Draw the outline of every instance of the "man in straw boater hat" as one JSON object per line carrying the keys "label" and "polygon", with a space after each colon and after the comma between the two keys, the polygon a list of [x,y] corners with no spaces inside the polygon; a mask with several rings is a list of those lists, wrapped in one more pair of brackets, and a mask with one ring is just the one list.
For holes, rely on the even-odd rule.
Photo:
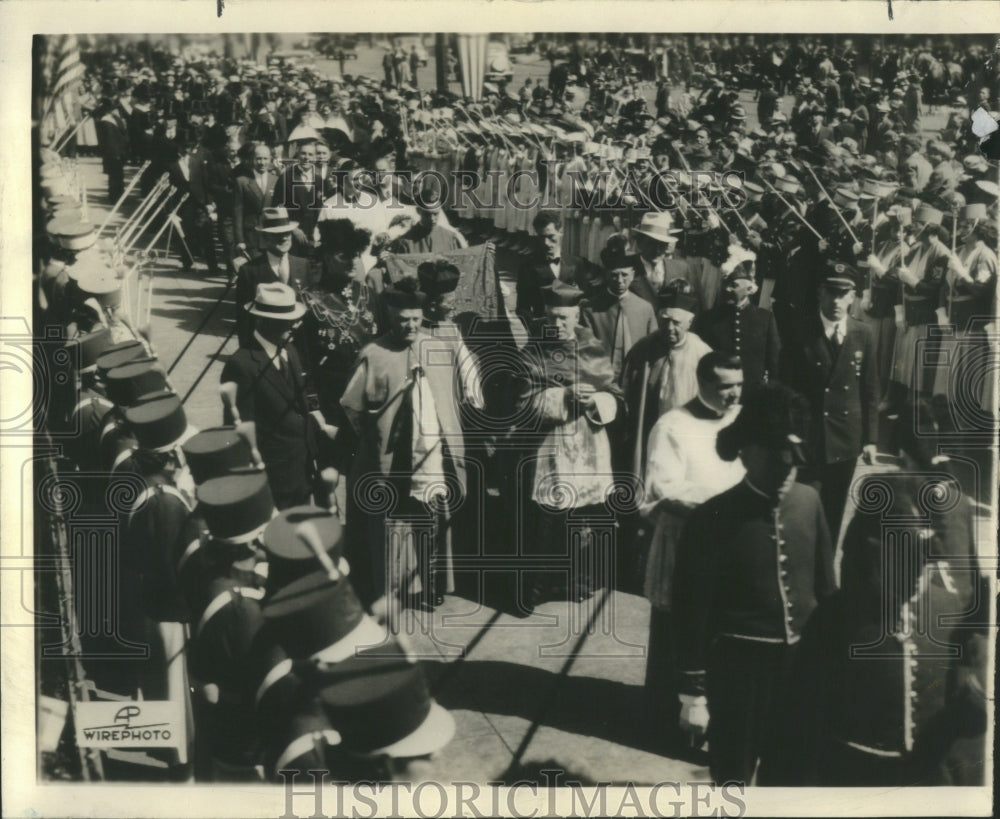
{"label": "man in straw boater hat", "polygon": [[796,469],[806,461],[803,446],[809,411],[805,399],[781,384],[768,384],[749,395],[735,422],[718,433],[716,448],[721,459],[741,460],[746,471],[743,482],[703,503],[690,514],[679,540],[673,587],[673,614],[676,624],[682,728],[698,738],[707,731],[711,775],[715,782],[782,783],[786,771],[784,706],[793,684],[791,672],[799,640],[818,602],[834,591],[833,551],[819,496],[812,488],[796,481]]}
{"label": "man in straw boater hat", "polygon": [[781,347],[774,318],[770,311],[751,304],[751,298],[757,291],[754,266],[757,254],[736,246],[730,246],[730,255],[721,268],[724,275],[722,300],[714,307],[698,316],[692,327],[693,331],[713,349],[736,355],[741,359],[746,388],[750,390],[777,377],[779,356]]}
{"label": "man in straw boater hat", "polygon": [[236,294],[238,336],[241,346],[247,346],[253,337],[252,321],[243,306],[253,301],[258,285],[279,282],[297,290],[309,282],[308,263],[300,257],[291,255],[292,234],[298,225],[289,219],[288,211],[284,207],[265,208],[255,229],[260,238],[262,253],[255,259],[242,266],[237,276]]}
{"label": "man in straw boater hat", "polygon": [[264,463],[276,506],[280,509],[305,503],[316,495],[325,503],[329,502],[322,475],[323,443],[333,438],[337,430],[328,425],[320,412],[310,378],[291,339],[293,330],[304,314],[305,308],[288,285],[276,282],[257,285],[255,298],[244,307],[254,324],[248,343],[242,345],[224,366],[220,379],[222,396],[227,416],[246,435]]}
{"label": "man in straw boater hat", "polygon": [[[392,605],[399,594],[420,595],[419,606],[432,609],[443,602],[443,595],[454,590],[451,553],[451,509],[467,492],[464,442],[458,408],[467,396],[455,392],[461,382],[452,339],[439,339],[422,331],[423,307],[427,299],[414,278],[403,278],[381,294],[390,316],[389,331],[362,349],[355,371],[340,401],[358,441],[350,479],[348,517],[351,563],[356,569],[356,589],[366,603],[384,597]],[[392,483],[397,497],[390,508],[380,508],[362,499],[375,487],[374,480]],[[426,545],[425,554],[418,555],[418,542]]]}
{"label": "man in straw boater hat", "polygon": [[615,484],[607,426],[619,418],[625,405],[605,348],[589,328],[579,324],[581,291],[558,281],[543,290],[546,315],[534,342],[521,350],[521,366],[515,386],[517,423],[515,434],[536,436],[527,456],[532,467],[526,478],[532,504],[527,530],[520,533],[524,548],[539,557],[546,556],[565,565],[532,572],[524,601],[526,610],[555,594],[568,595],[570,600],[581,601],[593,595],[595,584],[607,579],[595,577],[587,564],[596,557],[589,530],[579,543],[569,537],[568,523],[592,511],[607,516],[603,502]]}
{"label": "man in straw boater hat", "polygon": [[870,465],[874,460],[878,435],[878,412],[880,393],[874,336],[869,326],[849,316],[849,309],[856,295],[858,272],[846,264],[829,264],[823,274],[819,296],[820,306],[813,316],[804,318],[784,349],[780,376],[784,383],[795,384],[809,402],[811,420],[807,446],[812,458],[801,478],[813,484],[820,494],[833,541],[838,537],[848,492],[859,454]]}

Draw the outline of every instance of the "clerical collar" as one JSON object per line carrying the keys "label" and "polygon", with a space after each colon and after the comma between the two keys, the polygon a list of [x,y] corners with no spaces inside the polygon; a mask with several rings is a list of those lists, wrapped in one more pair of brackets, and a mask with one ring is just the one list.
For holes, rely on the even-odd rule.
{"label": "clerical collar", "polygon": [[704,398],[699,390],[694,399],[696,403],[702,411],[702,414],[699,414],[698,417],[709,417],[717,419],[720,419],[726,415],[725,411],[720,411],[711,406]]}

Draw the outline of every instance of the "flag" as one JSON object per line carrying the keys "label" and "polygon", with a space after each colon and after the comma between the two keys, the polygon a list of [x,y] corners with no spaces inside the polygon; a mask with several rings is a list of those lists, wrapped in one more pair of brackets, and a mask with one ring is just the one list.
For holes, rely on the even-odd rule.
{"label": "flag", "polygon": [[463,95],[477,101],[482,99],[483,83],[486,65],[488,34],[457,34],[458,54],[462,75]]}
{"label": "flag", "polygon": [[48,36],[42,59],[42,114],[41,127],[43,133],[61,134],[79,119],[77,94],[85,69],[80,59],[79,42],[74,34]]}
{"label": "flag", "polygon": [[385,263],[390,279],[394,281],[406,276],[416,276],[419,265],[423,262],[443,259],[455,265],[460,271],[459,283],[455,291],[454,304],[456,316],[473,315],[486,318],[497,316],[500,302],[494,264],[494,248],[492,244],[487,243],[476,246],[442,253],[386,254]]}

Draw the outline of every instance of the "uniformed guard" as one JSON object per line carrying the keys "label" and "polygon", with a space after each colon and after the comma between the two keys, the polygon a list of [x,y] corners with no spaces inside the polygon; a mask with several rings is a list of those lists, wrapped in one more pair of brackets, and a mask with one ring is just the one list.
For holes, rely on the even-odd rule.
{"label": "uniformed guard", "polygon": [[104,382],[108,397],[114,402],[114,408],[104,416],[97,443],[97,455],[102,468],[112,473],[121,468],[138,445],[135,435],[126,421],[125,414],[127,409],[155,396],[160,396],[172,392],[168,384],[165,372],[156,358],[143,356],[127,362],[104,372]]}
{"label": "uniformed guard", "polygon": [[207,537],[202,536],[196,565],[189,549],[181,569],[197,565],[197,572],[185,571],[184,578],[191,609],[190,667],[201,698],[202,727],[211,761],[211,778],[216,781],[260,781],[261,747],[250,684],[252,653],[257,634],[264,622],[259,603],[264,595],[261,579],[254,570],[258,555],[254,545],[273,516],[274,506],[264,472],[250,467],[207,480],[197,487],[198,510],[208,529]]}
{"label": "uniformed guard", "polygon": [[[802,646],[799,660],[804,673],[795,699],[788,702],[789,715],[801,731],[791,746],[797,768],[793,784],[873,787],[940,784],[928,763],[927,752],[942,761],[951,754],[964,770],[957,777],[966,784],[981,784],[984,778],[985,722],[961,716],[969,710],[958,703],[965,695],[957,672],[960,665],[976,676],[985,673],[985,657],[968,656],[973,630],[965,620],[974,608],[979,575],[976,554],[972,502],[965,496],[947,457],[938,453],[938,427],[928,400],[904,408],[905,422],[897,425],[892,447],[900,452],[899,469],[866,475],[853,492],[856,509],[844,537],[840,592],[822,605]],[[940,723],[947,709],[956,720],[947,732],[952,741],[944,741]],[[922,743],[933,747],[920,753]]]}
{"label": "uniformed guard", "polygon": [[754,269],[755,253],[731,247],[729,259],[722,266],[724,277],[722,299],[719,304],[696,318],[692,330],[713,349],[739,356],[743,364],[745,388],[750,389],[777,378],[780,346],[775,319],[770,311],[752,304],[751,298],[757,291]]}
{"label": "uniformed guard", "polygon": [[735,423],[719,432],[717,447],[720,456],[731,461],[739,456],[747,470],[744,481],[693,510],[682,533],[675,571],[674,596],[682,727],[696,736],[708,730],[710,769],[715,782],[779,782],[782,774],[782,707],[797,644],[818,601],[834,591],[833,558],[828,529],[817,491],[796,481],[796,469],[805,462],[803,440],[810,410],[802,397],[780,384],[767,384],[749,396]]}
{"label": "uniformed guard", "polygon": [[821,279],[820,306],[818,312],[802,322],[791,343],[784,347],[781,377],[784,383],[796,385],[810,405],[810,424],[807,445],[812,460],[799,479],[813,484],[820,492],[833,541],[837,539],[849,486],[860,454],[870,464],[876,452],[879,396],[874,340],[870,327],[848,315],[856,293],[857,271],[847,265],[836,263],[826,268]]}

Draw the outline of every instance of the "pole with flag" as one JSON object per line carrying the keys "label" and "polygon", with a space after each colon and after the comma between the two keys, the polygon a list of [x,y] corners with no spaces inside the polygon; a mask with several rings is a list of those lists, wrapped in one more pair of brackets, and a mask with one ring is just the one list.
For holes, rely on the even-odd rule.
{"label": "pole with flag", "polygon": [[44,36],[44,47],[41,52],[41,75],[42,91],[41,95],[40,132],[43,136],[61,134],[79,118],[78,113],[77,95],[85,70],[80,58],[79,42],[74,34]]}
{"label": "pole with flag", "polygon": [[483,86],[486,64],[488,34],[457,34],[458,55],[462,75],[463,95],[477,101],[482,99]]}

